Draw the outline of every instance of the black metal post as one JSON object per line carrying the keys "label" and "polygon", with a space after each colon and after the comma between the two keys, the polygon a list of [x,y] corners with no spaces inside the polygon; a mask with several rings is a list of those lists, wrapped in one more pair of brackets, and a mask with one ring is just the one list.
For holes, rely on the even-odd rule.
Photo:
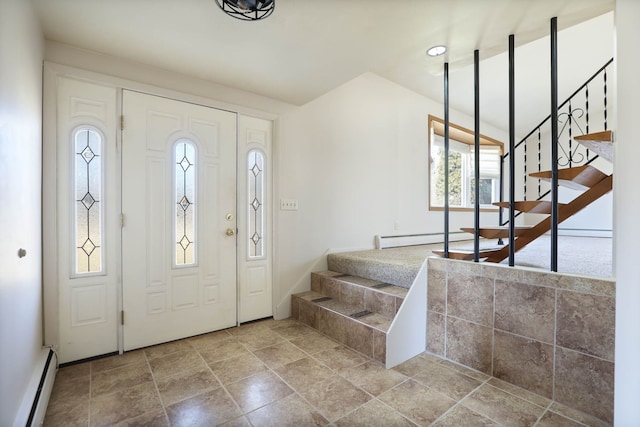
{"label": "black metal post", "polygon": [[509,199],[510,203],[509,208],[509,266],[515,266],[515,57],[515,37],[513,34],[509,36],[509,155]]}
{"label": "black metal post", "polygon": [[558,268],[558,222],[559,218],[558,201],[558,102],[558,64],[557,21],[557,17],[551,18],[551,139],[551,166],[552,168],[551,181],[551,258],[550,263],[551,271],[557,272]]}
{"label": "black metal post", "polygon": [[474,202],[474,262],[479,262],[479,239],[480,217],[480,129],[480,92],[479,69],[479,49],[474,51],[474,137],[474,189],[475,193]]}
{"label": "black metal post", "polygon": [[[505,159],[504,155],[501,155],[500,160],[499,183],[500,181],[499,196],[499,201],[502,202],[504,201],[504,170],[505,164],[504,166]],[[499,225],[501,228],[504,224],[503,219],[503,208],[504,207],[500,206],[498,216],[499,214]],[[498,245],[503,245],[503,241],[502,238],[498,238]]]}
{"label": "black metal post", "polygon": [[444,151],[444,203],[444,252],[445,258],[449,258],[449,66],[448,62],[445,62],[444,67]]}

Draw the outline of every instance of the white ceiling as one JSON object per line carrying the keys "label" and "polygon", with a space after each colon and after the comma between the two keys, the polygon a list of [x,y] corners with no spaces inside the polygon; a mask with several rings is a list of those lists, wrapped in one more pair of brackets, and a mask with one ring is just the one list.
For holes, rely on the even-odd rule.
{"label": "white ceiling", "polygon": [[[549,34],[549,18],[557,16],[560,30],[612,11],[614,0],[277,0],[274,14],[262,21],[244,22],[225,15],[212,0],[32,0],[40,17],[45,37],[50,40],[143,63],[248,91],[297,105],[308,102],[365,72],[373,72],[409,89],[434,99],[442,99],[442,63],[449,60],[451,72],[452,106],[468,113],[472,112],[472,63],[474,49],[480,49],[484,119],[504,129],[506,106],[497,106],[496,101],[506,93],[506,62],[507,36],[514,33],[519,51],[530,50],[530,64],[519,59],[517,75],[523,82],[537,74],[534,64],[548,64],[548,42],[527,43]],[[574,37],[592,39],[588,43],[606,43],[605,50],[612,53],[612,13],[593,21],[589,30]],[[574,75],[576,61],[587,77],[603,63],[599,58],[584,60],[594,49],[587,44],[584,52],[571,48],[574,59],[566,61],[567,75]],[[437,44],[446,44],[450,49],[445,58],[426,58],[425,49]],[[525,108],[541,102],[530,100],[524,103]],[[530,91],[536,97],[541,91],[539,86]],[[485,86],[485,75],[493,77]],[[609,31],[601,37],[593,33]]]}

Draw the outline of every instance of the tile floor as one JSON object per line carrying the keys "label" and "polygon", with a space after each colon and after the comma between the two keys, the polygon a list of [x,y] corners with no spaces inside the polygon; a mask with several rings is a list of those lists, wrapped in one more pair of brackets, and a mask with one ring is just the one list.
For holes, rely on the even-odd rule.
{"label": "tile floor", "polygon": [[267,320],[221,331],[66,367],[59,370],[45,420],[46,426],[291,426],[465,426],[601,426],[605,423],[509,384],[425,353],[389,370],[296,321],[288,319],[283,321]]}

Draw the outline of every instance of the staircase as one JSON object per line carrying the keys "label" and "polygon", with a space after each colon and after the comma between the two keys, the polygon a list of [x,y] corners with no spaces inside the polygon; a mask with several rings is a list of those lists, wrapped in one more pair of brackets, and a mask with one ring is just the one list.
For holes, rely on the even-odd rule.
{"label": "staircase", "polygon": [[[612,190],[613,175],[607,175],[589,164],[567,168],[558,170],[558,185],[584,192],[568,203],[558,205],[558,223],[563,222]],[[605,131],[576,137],[573,139],[606,160],[613,161],[612,131]],[[551,230],[551,217],[548,216],[532,227],[516,227],[514,246],[516,252],[534,240]],[[514,209],[521,212],[551,215],[551,202],[542,200],[532,201],[514,201]],[[499,263],[509,256],[509,245],[479,250],[479,258],[489,262]],[[488,239],[508,238],[508,227],[501,226],[497,227],[479,228],[479,236]],[[465,250],[449,250],[449,258],[467,260],[474,260],[474,251]],[[551,181],[551,171],[543,171],[528,174],[532,177],[547,181]],[[505,208],[509,208],[510,202],[498,202],[493,204]],[[462,228],[463,231],[474,233],[474,228]],[[433,252],[444,257],[444,250]]]}
{"label": "staircase", "polygon": [[[348,254],[329,254],[328,259],[329,271],[311,273],[311,290],[292,295],[291,302],[291,311],[292,317],[314,328],[337,341],[369,358],[377,361],[389,368],[395,366],[424,351],[426,347],[426,287],[427,283],[425,258],[420,265],[413,266],[410,273],[412,277],[409,283],[388,283],[377,278],[383,272],[396,266],[394,260],[374,260],[365,258],[355,260]],[[366,271],[368,277],[361,277],[353,273]]]}

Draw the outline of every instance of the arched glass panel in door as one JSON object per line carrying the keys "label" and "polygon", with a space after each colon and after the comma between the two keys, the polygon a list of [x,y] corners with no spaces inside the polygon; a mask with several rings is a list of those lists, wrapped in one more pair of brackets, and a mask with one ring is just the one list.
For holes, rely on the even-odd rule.
{"label": "arched glass panel in door", "polygon": [[74,198],[74,207],[75,253],[74,274],[103,273],[103,220],[102,189],[104,180],[102,159],[103,141],[102,134],[94,127],[83,127],[76,130],[73,134],[74,160],[73,190]]}
{"label": "arched glass panel in door", "polygon": [[185,266],[197,264],[196,237],[196,218],[197,153],[195,145],[191,140],[181,139],[175,143],[174,154],[175,163],[174,168],[175,175],[174,188],[174,219],[175,241],[174,261],[176,266]]}

